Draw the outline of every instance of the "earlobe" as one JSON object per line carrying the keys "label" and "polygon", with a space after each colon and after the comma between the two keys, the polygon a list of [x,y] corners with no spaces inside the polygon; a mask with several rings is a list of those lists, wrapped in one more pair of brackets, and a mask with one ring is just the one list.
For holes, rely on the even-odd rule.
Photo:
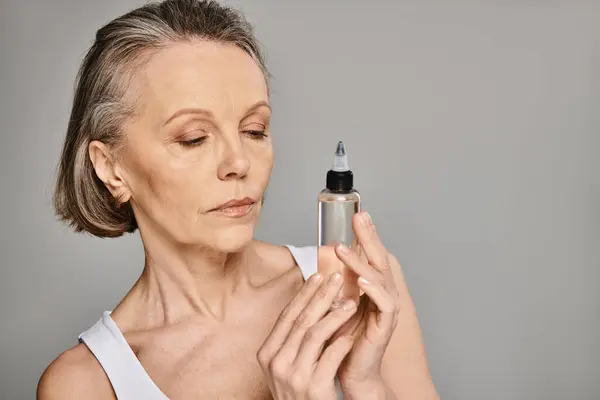
{"label": "earlobe", "polygon": [[99,141],[93,141],[89,143],[88,149],[90,160],[99,179],[102,181],[113,196],[120,203],[128,202],[131,196],[128,187],[125,182],[121,177],[118,170],[118,165],[114,162],[114,158],[109,148],[103,143]]}

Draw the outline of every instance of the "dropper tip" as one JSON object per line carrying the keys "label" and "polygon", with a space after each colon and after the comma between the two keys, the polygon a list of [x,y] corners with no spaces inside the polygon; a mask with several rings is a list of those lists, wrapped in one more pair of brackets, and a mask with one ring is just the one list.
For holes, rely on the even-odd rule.
{"label": "dropper tip", "polygon": [[342,141],[339,141],[337,147],[334,159],[332,170],[340,172],[349,170],[348,160],[346,154],[345,147]]}

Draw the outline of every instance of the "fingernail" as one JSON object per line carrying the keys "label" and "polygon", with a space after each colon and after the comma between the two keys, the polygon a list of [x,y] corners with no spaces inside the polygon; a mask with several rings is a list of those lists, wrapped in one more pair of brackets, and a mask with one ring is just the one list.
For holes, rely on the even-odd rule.
{"label": "fingernail", "polygon": [[343,310],[348,311],[355,309],[357,306],[356,302],[353,300],[349,299],[344,302],[342,306]]}
{"label": "fingernail", "polygon": [[349,253],[349,249],[346,245],[342,244],[339,244],[338,247],[339,251],[344,254],[348,254]]}
{"label": "fingernail", "polygon": [[369,281],[362,277],[360,277],[359,280],[359,282],[365,285],[369,285],[370,283]]}
{"label": "fingernail", "polygon": [[334,272],[336,273],[332,274],[329,280],[329,284],[332,285],[336,285],[341,279],[341,274],[338,272]]}
{"label": "fingernail", "polygon": [[372,226],[372,220],[368,212],[364,212],[361,218],[362,223],[364,227],[368,227]]}
{"label": "fingernail", "polygon": [[322,276],[318,273],[316,273],[312,276],[312,281],[310,282],[315,284],[318,283],[321,279]]}

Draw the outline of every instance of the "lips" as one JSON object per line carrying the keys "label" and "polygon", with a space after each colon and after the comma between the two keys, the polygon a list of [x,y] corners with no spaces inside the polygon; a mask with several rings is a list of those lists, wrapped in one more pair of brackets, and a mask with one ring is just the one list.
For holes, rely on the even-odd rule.
{"label": "lips", "polygon": [[211,210],[211,211],[215,211],[222,210],[230,208],[242,207],[251,205],[255,203],[255,200],[251,198],[247,197],[242,199],[236,200],[237,199],[231,200],[229,201]]}
{"label": "lips", "polygon": [[256,202],[254,199],[246,197],[248,198],[236,199],[227,202],[211,210],[210,213],[226,217],[232,217],[236,218],[243,217],[249,214],[253,207]]}

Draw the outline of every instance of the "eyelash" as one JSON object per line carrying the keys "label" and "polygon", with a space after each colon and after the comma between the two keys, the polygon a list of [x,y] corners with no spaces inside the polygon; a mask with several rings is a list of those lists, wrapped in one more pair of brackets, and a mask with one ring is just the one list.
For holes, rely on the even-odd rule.
{"label": "eyelash", "polygon": [[207,138],[207,136],[203,136],[191,140],[178,142],[183,146],[186,147],[192,147],[197,146],[203,143]]}
{"label": "eyelash", "polygon": [[265,131],[255,130],[248,130],[243,132],[247,134],[254,140],[260,140],[264,139],[268,136]]}
{"label": "eyelash", "polygon": [[[249,135],[252,140],[262,140],[269,136],[264,131],[256,130],[247,130],[242,132]],[[178,142],[183,146],[186,147],[192,147],[197,146],[203,143],[209,136],[201,136],[203,137],[196,138],[191,140]]]}

